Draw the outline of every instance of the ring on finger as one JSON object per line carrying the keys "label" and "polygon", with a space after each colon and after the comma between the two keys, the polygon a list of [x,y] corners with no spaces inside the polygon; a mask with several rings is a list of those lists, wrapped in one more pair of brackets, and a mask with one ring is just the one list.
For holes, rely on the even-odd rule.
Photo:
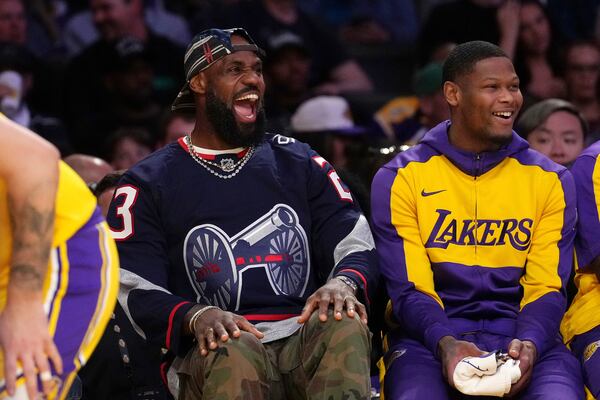
{"label": "ring on finger", "polygon": [[39,373],[39,377],[41,381],[46,382],[52,380],[52,373],[49,371],[43,371]]}

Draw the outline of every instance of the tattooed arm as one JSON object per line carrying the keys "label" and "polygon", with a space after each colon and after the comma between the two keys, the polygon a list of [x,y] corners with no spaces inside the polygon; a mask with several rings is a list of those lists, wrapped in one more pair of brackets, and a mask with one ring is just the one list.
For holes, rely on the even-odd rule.
{"label": "tattooed arm", "polygon": [[[15,381],[21,367],[26,380],[26,385],[29,398],[35,398],[37,391],[37,374],[50,370],[50,361],[58,371],[62,370],[61,359],[48,331],[47,320],[43,307],[43,285],[52,243],[54,223],[54,206],[58,182],[58,164],[59,154],[57,150],[38,136],[0,116],[0,178],[5,182],[10,218],[11,232],[13,241],[10,264],[10,271],[6,305],[0,316],[0,346],[4,352],[4,374],[9,395],[15,392]],[[49,392],[52,384],[47,380],[43,384],[44,392]]]}

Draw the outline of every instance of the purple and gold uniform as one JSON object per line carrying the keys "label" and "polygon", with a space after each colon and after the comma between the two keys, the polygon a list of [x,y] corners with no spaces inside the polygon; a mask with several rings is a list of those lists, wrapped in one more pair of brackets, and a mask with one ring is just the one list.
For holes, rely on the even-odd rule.
{"label": "purple and gold uniform", "polygon": [[600,344],[600,283],[596,274],[585,269],[595,258],[600,256],[600,142],[596,142],[584,151],[578,158],[571,169],[575,182],[577,193],[577,207],[579,216],[575,244],[577,267],[575,281],[578,288],[578,292],[564,318],[560,328],[566,344],[567,342],[576,356],[582,362],[585,382],[588,389],[595,398],[600,397],[600,352],[596,352]]}
{"label": "purple and gold uniform", "polygon": [[[55,223],[52,248],[43,288],[44,298],[44,309],[47,314],[49,331],[62,357],[64,373],[58,377],[62,383],[50,398],[64,399],[77,372],[88,360],[101,337],[115,305],[118,288],[118,255],[108,227],[96,205],[96,199],[73,170],[60,160],[59,165],[59,181],[55,206]],[[5,307],[9,277],[12,244],[6,186],[4,181],[0,180],[0,280],[0,311]],[[2,353],[0,351],[0,399],[6,396],[3,373]],[[23,374],[19,367],[17,371],[17,395],[25,391]]]}
{"label": "purple and gold uniform", "polygon": [[373,182],[372,195],[373,228],[383,274],[391,301],[393,316],[401,326],[389,334],[390,350],[385,360],[398,360],[387,365],[385,390],[387,398],[447,398],[450,392],[444,379],[437,352],[438,341],[446,335],[474,343],[483,350],[506,349],[512,339],[530,340],[537,346],[538,357],[525,398],[582,398],[583,390],[577,362],[559,340],[559,324],[566,307],[565,284],[572,266],[572,254],[576,216],[574,185],[570,173],[564,168],[528,148],[528,144],[514,133],[510,143],[496,152],[468,153],[453,147],[448,139],[449,120],[433,128],[418,145],[403,153],[380,169]]}

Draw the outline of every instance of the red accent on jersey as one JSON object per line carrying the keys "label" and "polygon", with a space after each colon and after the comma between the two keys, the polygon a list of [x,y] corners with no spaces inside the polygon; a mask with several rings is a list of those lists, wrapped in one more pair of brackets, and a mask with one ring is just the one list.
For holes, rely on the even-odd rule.
{"label": "red accent on jersey", "polygon": [[186,304],[189,304],[191,302],[185,301],[178,303],[172,310],[169,316],[168,323],[168,325],[166,335],[166,347],[168,350],[171,346],[171,336],[173,320],[176,313],[178,309],[182,306]]}
{"label": "red accent on jersey", "polygon": [[313,156],[312,159],[318,166],[322,168],[328,163],[323,157],[319,156]]}
{"label": "red accent on jersey", "polygon": [[[217,155],[213,154],[209,154],[201,153],[196,151],[195,153],[197,156],[207,160],[213,160],[215,159]],[[187,145],[185,141],[185,137],[181,137],[177,139],[178,144],[187,152],[189,153],[189,150]],[[249,148],[246,148],[235,154],[235,156],[239,159],[245,156],[248,151],[249,151]]]}
{"label": "red accent on jersey", "polygon": [[370,300],[368,296],[367,283],[367,281],[363,274],[356,270],[352,269],[343,269],[338,272],[350,272],[355,274],[360,278],[363,283],[365,297],[368,303],[370,304]]}
{"label": "red accent on jersey", "polygon": [[166,361],[160,364],[160,372],[161,378],[165,386],[168,387],[167,370],[168,366],[169,366],[167,362]]}
{"label": "red accent on jersey", "polygon": [[265,262],[282,262],[284,258],[283,255],[279,254],[275,254],[277,255],[269,255],[265,256]]}
{"label": "red accent on jersey", "polygon": [[189,150],[185,142],[185,136],[177,139],[178,144],[187,152],[189,153]]}

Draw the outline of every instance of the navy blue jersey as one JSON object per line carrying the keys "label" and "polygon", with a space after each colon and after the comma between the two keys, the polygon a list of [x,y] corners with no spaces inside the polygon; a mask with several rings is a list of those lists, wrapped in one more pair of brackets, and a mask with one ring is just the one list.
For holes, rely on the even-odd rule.
{"label": "navy blue jersey", "polygon": [[180,354],[186,351],[189,343],[180,342],[182,320],[186,312],[195,304],[211,304],[242,315],[258,326],[288,320],[299,315],[309,295],[333,276],[344,275],[354,280],[360,288],[359,298],[366,304],[377,279],[373,240],[366,220],[352,196],[329,163],[304,144],[280,135],[267,135],[238,174],[229,179],[216,177],[192,158],[182,140],[158,151],[128,171],[119,183],[107,218],[116,238],[122,267],[120,302],[141,335]]}

